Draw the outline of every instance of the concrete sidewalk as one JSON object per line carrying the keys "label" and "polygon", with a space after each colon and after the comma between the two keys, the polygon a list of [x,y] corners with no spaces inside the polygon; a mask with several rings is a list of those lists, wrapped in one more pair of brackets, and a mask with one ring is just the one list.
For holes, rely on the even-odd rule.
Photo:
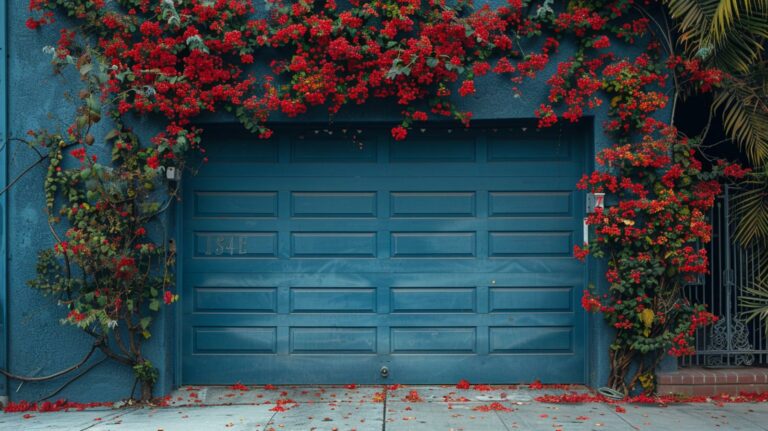
{"label": "concrete sidewalk", "polygon": [[182,388],[170,396],[167,407],[149,408],[97,409],[84,411],[45,413],[0,413],[0,430],[34,431],[38,430],[143,431],[237,430],[260,431],[401,431],[410,430],[494,431],[529,430],[533,431],[636,430],[761,430],[768,431],[768,404],[710,403],[676,404],[665,407],[631,404],[614,405],[598,403],[576,404],[551,404],[535,401],[539,395],[561,393],[565,390],[551,389],[536,390],[496,387],[489,391],[459,390],[453,387],[418,386],[402,387],[388,391],[382,386],[354,387],[304,387],[287,386],[273,389],[255,388],[245,391],[222,387]]}

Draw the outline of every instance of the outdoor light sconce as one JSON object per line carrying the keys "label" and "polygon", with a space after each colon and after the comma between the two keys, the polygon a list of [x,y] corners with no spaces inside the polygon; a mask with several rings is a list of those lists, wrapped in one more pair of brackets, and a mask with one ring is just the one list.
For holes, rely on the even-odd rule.
{"label": "outdoor light sconce", "polygon": [[174,167],[167,167],[166,172],[166,177],[169,181],[173,181],[177,182],[181,180],[181,171],[178,169]]}
{"label": "outdoor light sconce", "polygon": [[[586,193],[586,213],[591,214],[595,213],[598,208],[602,210],[605,206],[605,193]],[[584,244],[589,243],[589,228],[587,222],[587,217],[584,217],[583,222],[583,240]]]}

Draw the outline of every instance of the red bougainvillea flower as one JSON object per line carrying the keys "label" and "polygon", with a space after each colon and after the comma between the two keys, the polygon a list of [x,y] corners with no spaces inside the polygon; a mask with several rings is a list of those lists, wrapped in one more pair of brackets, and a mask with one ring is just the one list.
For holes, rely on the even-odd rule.
{"label": "red bougainvillea flower", "polygon": [[84,162],[86,157],[86,152],[85,148],[80,147],[73,150],[70,153],[73,157],[77,159],[81,162]]}
{"label": "red bougainvillea flower", "polygon": [[165,304],[168,305],[169,305],[175,301],[175,298],[173,294],[168,290],[167,289],[164,293],[163,298]]}
{"label": "red bougainvillea flower", "polygon": [[589,251],[588,246],[581,247],[577,245],[575,245],[573,250],[575,258],[581,261],[584,261],[589,254]]}
{"label": "red bougainvillea flower", "polygon": [[391,133],[393,138],[398,141],[404,140],[406,137],[408,132],[407,131],[404,127],[400,126],[397,126],[392,129]]}
{"label": "red bougainvillea flower", "polygon": [[290,409],[288,406],[289,404],[291,408],[300,405],[292,399],[288,398],[281,398],[276,401],[276,405],[269,411],[278,412],[284,412]]}
{"label": "red bougainvillea flower", "polygon": [[110,407],[114,404],[110,402],[95,402],[85,403],[73,402],[62,399],[60,399],[54,402],[46,401],[39,403],[31,403],[27,401],[9,402],[4,406],[3,411],[7,413],[36,411],[41,412],[53,412],[74,410],[81,411],[93,408],[106,407]]}
{"label": "red bougainvillea flower", "polygon": [[249,391],[249,388],[239,382],[236,383],[228,387],[230,390],[243,391]]}
{"label": "red bougainvillea flower", "polygon": [[153,155],[149,157],[148,157],[146,161],[147,165],[150,169],[158,169],[160,165],[157,155]]}
{"label": "red bougainvillea flower", "polygon": [[470,388],[470,382],[464,379],[463,379],[459,381],[459,382],[456,386],[457,390],[458,389],[466,390]]}
{"label": "red bougainvillea flower", "polygon": [[495,411],[508,412],[512,411],[512,409],[498,402],[494,402],[487,405],[483,405],[477,406],[472,409],[473,411],[486,412]]}
{"label": "red bougainvillea flower", "polygon": [[464,81],[459,89],[459,94],[462,96],[466,96],[472,94],[474,94],[476,90],[475,91],[474,81],[470,80],[465,80],[467,81]]}
{"label": "red bougainvillea flower", "polygon": [[127,256],[123,256],[117,261],[115,265],[116,269],[115,276],[117,278],[124,279],[128,279],[135,273],[137,269],[135,265],[135,258]]}
{"label": "red bougainvillea flower", "polygon": [[417,390],[411,390],[404,398],[405,401],[412,402],[422,402],[423,400],[420,396]]}

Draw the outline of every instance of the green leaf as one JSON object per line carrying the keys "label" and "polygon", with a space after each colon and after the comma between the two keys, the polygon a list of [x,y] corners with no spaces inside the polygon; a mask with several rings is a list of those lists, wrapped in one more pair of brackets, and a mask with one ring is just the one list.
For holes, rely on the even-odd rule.
{"label": "green leaf", "polygon": [[93,64],[91,63],[85,63],[87,64],[83,64],[79,69],[81,76],[84,76],[91,72],[93,68]]}
{"label": "green leaf", "polygon": [[106,140],[110,140],[114,139],[119,136],[120,132],[116,129],[112,129],[105,135],[104,139]]}
{"label": "green leaf", "polygon": [[141,328],[146,331],[149,327],[152,321],[152,317],[147,316],[147,317],[142,318],[140,321]]}
{"label": "green leaf", "polygon": [[152,311],[159,311],[160,306],[160,302],[157,300],[151,300],[149,304],[149,309]]}

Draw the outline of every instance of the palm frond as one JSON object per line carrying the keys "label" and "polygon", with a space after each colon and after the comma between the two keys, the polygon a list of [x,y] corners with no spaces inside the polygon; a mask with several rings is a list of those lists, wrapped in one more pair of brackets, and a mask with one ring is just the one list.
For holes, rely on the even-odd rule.
{"label": "palm frond", "polygon": [[762,21],[753,21],[752,17],[738,22],[733,29],[718,39],[711,37],[712,54],[709,58],[711,64],[726,72],[741,74],[748,73],[751,65],[760,60],[764,50],[763,43],[768,34],[768,15]]}
{"label": "palm frond", "polygon": [[729,202],[735,224],[734,240],[748,252],[744,254],[750,258],[746,265],[756,281],[763,282],[768,282],[768,167],[764,167],[762,171],[753,172],[747,176],[745,180],[738,184],[736,192],[732,194]]}
{"label": "palm frond", "polygon": [[746,246],[762,239],[768,239],[768,197],[765,188],[759,188],[742,192],[738,199],[733,199],[732,202],[734,213],[738,220],[734,234],[734,239],[741,244]]}
{"label": "palm frond", "polygon": [[[764,322],[768,321],[768,281],[763,278],[758,280],[749,287],[745,287],[738,299],[739,307],[744,310],[742,314],[746,318],[747,322],[756,319]],[[764,325],[766,329],[766,334],[768,334],[768,325]]]}
{"label": "palm frond", "polygon": [[747,72],[751,64],[759,59],[765,47],[765,40],[768,36],[768,0],[665,0],[670,15],[676,22],[679,41],[690,56],[694,56],[703,49],[708,53],[709,62],[725,71],[741,73]]}
{"label": "palm frond", "polygon": [[712,35],[715,40],[721,39],[727,36],[734,28],[736,23],[742,22],[746,19],[753,18],[765,17],[765,13],[768,8],[768,0],[720,0],[713,15],[710,30]]}
{"label": "palm frond", "polygon": [[692,45],[700,46],[702,39],[706,36],[707,30],[710,26],[712,16],[717,8],[718,0],[665,0],[665,3],[668,7],[670,15],[677,23],[679,34],[679,38],[688,48]]}
{"label": "palm frond", "polygon": [[711,110],[721,112],[726,133],[732,139],[741,146],[754,165],[761,166],[768,162],[768,105],[766,101],[766,95],[763,91],[764,82],[759,86],[751,85],[744,80],[733,79],[728,84],[719,90],[714,99]]}

